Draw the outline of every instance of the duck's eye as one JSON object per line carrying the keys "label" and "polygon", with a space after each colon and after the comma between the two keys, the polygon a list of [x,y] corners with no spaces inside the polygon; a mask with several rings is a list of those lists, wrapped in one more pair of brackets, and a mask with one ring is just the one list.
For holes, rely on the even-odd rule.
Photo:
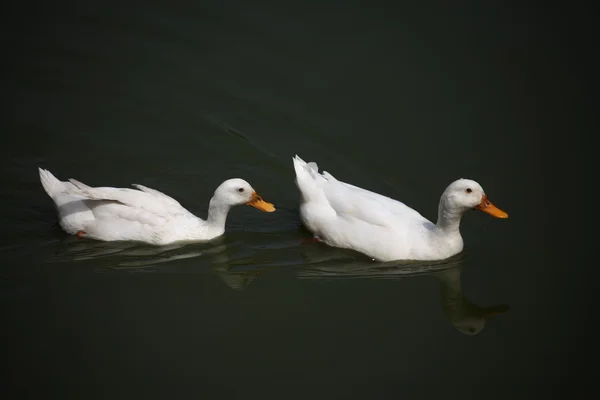
{"label": "duck's eye", "polygon": [[238,192],[241,192],[239,193],[244,192],[244,188],[238,188]]}
{"label": "duck's eye", "polygon": [[466,193],[471,193],[472,191],[472,189],[470,188],[468,188],[466,189],[465,190]]}

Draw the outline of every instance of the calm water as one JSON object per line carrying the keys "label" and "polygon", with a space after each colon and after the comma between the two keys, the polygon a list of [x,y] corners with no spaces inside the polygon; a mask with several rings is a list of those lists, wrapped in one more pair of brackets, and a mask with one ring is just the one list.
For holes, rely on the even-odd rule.
{"label": "calm water", "polygon": [[[3,187],[0,222],[3,387],[15,395],[42,394],[41,398],[118,398],[154,394],[166,398],[236,398],[273,393],[278,398],[509,398],[523,398],[587,376],[586,368],[574,360],[584,342],[588,320],[580,315],[584,280],[582,252],[566,257],[558,244],[573,241],[575,235],[559,239],[552,232],[559,210],[555,191],[545,192],[546,163],[557,159],[542,147],[551,132],[576,132],[578,123],[572,114],[581,93],[576,72],[557,43],[564,30],[551,18],[519,6],[513,8],[437,6],[419,8],[343,3],[304,4],[202,1],[196,5],[130,6],[94,3],[12,9],[4,76],[5,116],[0,176]],[[445,262],[377,264],[357,254],[304,241],[309,236],[300,225],[292,162],[294,153],[318,164],[337,178],[400,199],[435,221],[439,196],[448,183],[462,176],[480,181],[492,202],[511,215],[506,221],[475,212],[467,214],[461,225],[466,252]],[[169,193],[198,216],[205,217],[210,196],[219,183],[232,176],[247,179],[278,211],[269,215],[243,206],[231,211],[225,236],[210,243],[159,248],[129,243],[101,243],[67,237],[58,227],[53,205],[38,181],[37,166],[47,168],[63,179],[72,177],[91,185],[122,187],[137,182]],[[568,134],[560,145],[577,144],[575,134]],[[583,387],[564,386],[572,394]]]}

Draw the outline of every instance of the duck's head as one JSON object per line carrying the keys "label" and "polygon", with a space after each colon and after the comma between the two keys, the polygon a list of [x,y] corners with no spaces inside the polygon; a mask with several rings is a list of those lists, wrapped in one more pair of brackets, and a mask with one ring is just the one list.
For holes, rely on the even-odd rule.
{"label": "duck's head", "polygon": [[215,200],[219,203],[230,206],[241,205],[246,205],[251,206],[265,212],[271,212],[275,211],[275,207],[272,204],[265,201],[259,196],[249,183],[242,179],[234,178],[225,181],[215,190],[213,198]]}
{"label": "duck's head", "polygon": [[463,320],[452,321],[453,327],[462,333],[469,336],[473,336],[478,334],[484,329],[486,322],[484,318],[465,317]]}
{"label": "duck's head", "polygon": [[461,178],[453,182],[447,187],[442,196],[444,200],[446,207],[462,212],[472,209],[476,209],[484,212],[497,218],[508,218],[508,214],[494,206],[489,200],[480,184],[473,180]]}
{"label": "duck's head", "polygon": [[492,317],[506,313],[511,308],[507,305],[500,305],[484,308],[475,305],[464,299],[465,303],[461,311],[466,314],[457,316],[452,319],[452,325],[459,331],[464,334],[469,336],[476,335],[481,332]]}

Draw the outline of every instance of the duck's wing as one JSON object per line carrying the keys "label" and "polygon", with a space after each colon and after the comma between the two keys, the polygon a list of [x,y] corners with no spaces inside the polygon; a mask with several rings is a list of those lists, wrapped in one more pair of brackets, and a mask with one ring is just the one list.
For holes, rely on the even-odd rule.
{"label": "duck's wing", "polygon": [[175,199],[157,190],[140,185],[135,185],[139,190],[127,188],[101,187],[92,187],[85,185],[74,179],[68,180],[77,187],[77,190],[71,190],[72,194],[77,196],[85,200],[101,202],[114,202],[128,207],[125,208],[121,207],[122,217],[134,220],[138,218],[149,219],[148,223],[153,220],[152,215],[159,219],[179,216],[190,213],[185,209]]}
{"label": "duck's wing", "polygon": [[142,191],[152,195],[167,205],[171,207],[176,208],[182,207],[178,201],[162,192],[155,189],[150,188],[140,184],[131,185]]}
{"label": "duck's wing", "polygon": [[400,224],[422,223],[427,221],[423,216],[413,209],[401,202],[374,192],[340,181],[325,171],[322,175],[328,182],[322,186],[326,198],[331,206],[340,217],[347,218],[355,218],[371,224],[386,227],[396,227]]}
{"label": "duck's wing", "polygon": [[301,202],[311,204],[316,207],[333,210],[338,218],[344,218],[350,220],[358,220],[375,226],[400,228],[412,224],[421,225],[431,223],[415,210],[396,200],[368,190],[338,180],[328,172],[319,173],[317,164],[313,162],[306,162],[296,155],[293,159],[296,176],[296,183],[302,195]]}

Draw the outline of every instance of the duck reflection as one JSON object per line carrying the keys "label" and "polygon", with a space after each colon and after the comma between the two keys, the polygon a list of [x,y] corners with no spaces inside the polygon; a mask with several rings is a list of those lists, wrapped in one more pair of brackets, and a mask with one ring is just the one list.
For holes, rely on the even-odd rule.
{"label": "duck reflection", "polygon": [[[55,252],[49,261],[58,263],[62,262],[69,263],[85,261],[87,266],[91,266],[95,271],[144,272],[198,272],[213,271],[230,289],[241,290],[248,286],[262,272],[257,270],[233,269],[229,255],[229,248],[232,244],[235,248],[236,243],[228,243],[225,238],[218,238],[206,243],[183,243],[164,246],[153,246],[132,242],[107,242],[84,240],[74,237],[67,237],[59,243]],[[188,259],[195,259],[188,262],[183,261]]]}
{"label": "duck reflection", "polygon": [[466,335],[477,335],[483,330],[490,317],[507,312],[510,308],[504,304],[487,307],[482,307],[471,302],[463,293],[461,282],[461,275],[464,267],[465,255],[462,253],[447,260],[432,262],[374,263],[369,261],[353,260],[346,262],[339,260],[321,261],[314,265],[309,265],[298,272],[298,277],[302,279],[404,279],[423,275],[435,277],[440,280],[440,302],[443,310],[455,329]]}
{"label": "duck reflection", "polygon": [[504,304],[496,305],[488,307],[482,307],[475,304],[468,300],[463,294],[461,284],[461,274],[463,267],[460,266],[433,274],[441,281],[440,290],[441,305],[445,313],[449,318],[452,324],[457,330],[466,335],[476,335],[482,331],[490,317],[504,313],[509,310],[509,306]]}
{"label": "duck reflection", "polygon": [[174,244],[166,246],[152,246],[133,242],[123,241],[105,242],[81,239],[73,237],[68,237],[62,240],[50,261],[56,262],[89,261],[94,261],[96,269],[120,269],[133,271],[137,269],[150,269],[156,265],[186,258],[198,257],[204,254],[207,250],[194,246],[186,246],[182,244]]}
{"label": "duck reflection", "polygon": [[[247,241],[218,238],[208,243],[180,244],[159,247],[127,242],[106,242],[83,240],[69,237],[58,246],[58,250],[54,255],[54,261],[85,261],[92,264],[95,270],[106,271],[141,272],[204,272],[215,273],[232,290],[243,290],[265,271],[282,268],[283,262],[296,272],[298,278],[327,280],[340,279],[403,279],[421,276],[435,277],[440,283],[440,299],[441,307],[455,329],[466,335],[477,335],[482,331],[491,317],[508,311],[509,307],[503,304],[483,307],[473,303],[464,295],[461,280],[465,262],[465,252],[443,261],[423,262],[400,262],[377,263],[353,252],[341,249],[333,249],[322,246],[292,246],[287,243],[256,253],[248,245]],[[302,249],[296,257],[289,257],[293,249]],[[262,247],[262,241],[255,246]],[[229,254],[235,254],[232,260]]]}

